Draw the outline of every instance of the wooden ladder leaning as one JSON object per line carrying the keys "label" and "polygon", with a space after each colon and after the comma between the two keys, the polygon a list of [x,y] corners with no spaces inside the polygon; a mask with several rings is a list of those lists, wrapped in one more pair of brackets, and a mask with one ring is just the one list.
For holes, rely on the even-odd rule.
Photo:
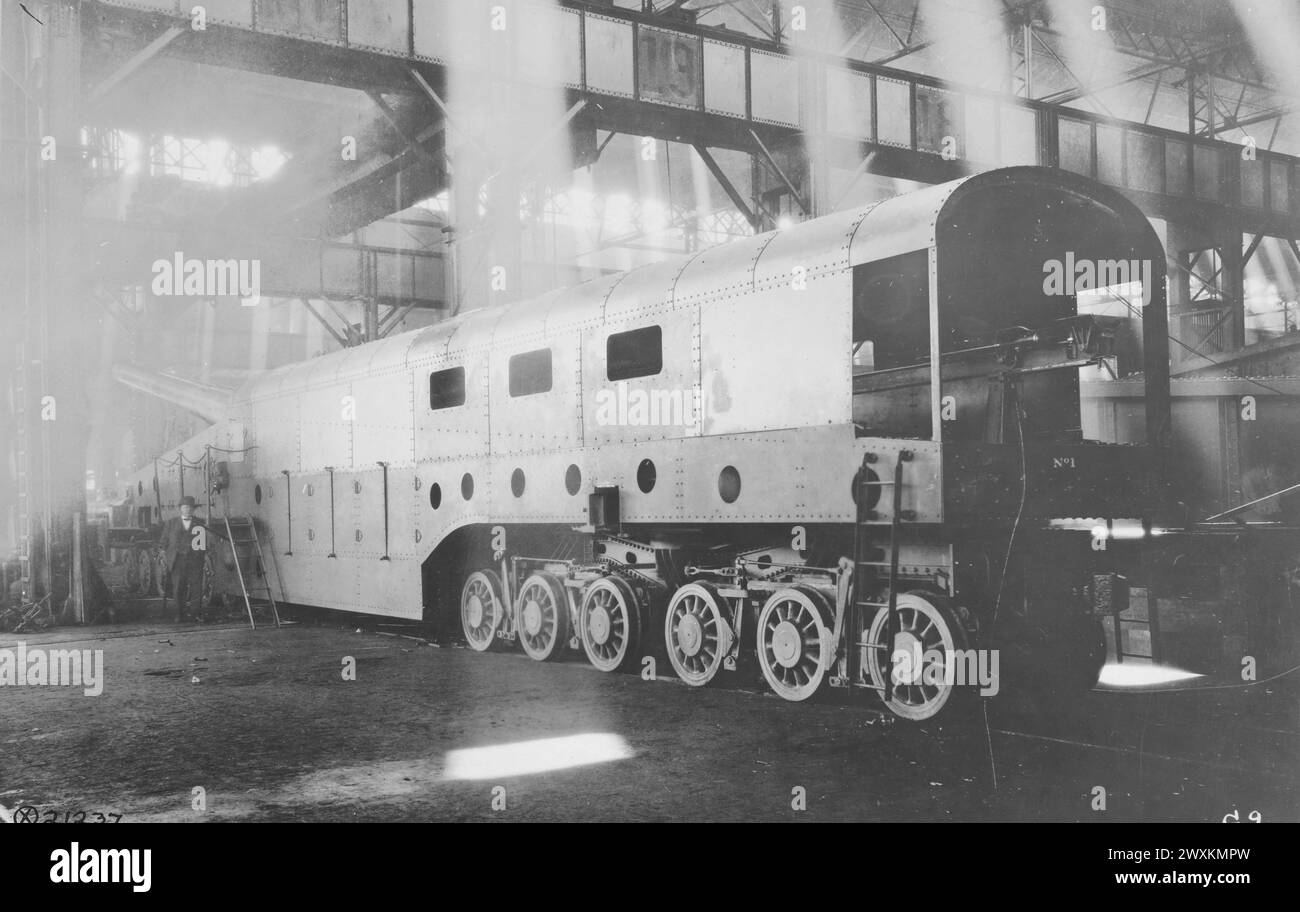
{"label": "wooden ladder leaning", "polygon": [[[251,628],[257,628],[252,606],[252,597],[264,596],[269,605],[276,628],[281,625],[277,602],[272,592],[262,549],[254,520],[251,516],[233,518],[227,515],[224,521]],[[240,552],[247,548],[242,557]],[[260,584],[253,581],[260,578]]]}

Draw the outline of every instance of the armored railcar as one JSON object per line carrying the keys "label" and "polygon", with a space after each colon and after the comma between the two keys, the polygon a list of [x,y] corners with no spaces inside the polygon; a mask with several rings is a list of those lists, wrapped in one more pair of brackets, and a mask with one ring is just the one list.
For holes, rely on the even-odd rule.
{"label": "armored railcar", "polygon": [[[204,455],[223,463],[213,511],[252,517],[273,560],[264,568],[289,602],[451,624],[474,650],[516,645],[538,660],[580,649],[597,669],[622,670],[658,650],[687,683],[703,685],[751,661],[778,695],[802,701],[827,684],[875,689],[895,714],[921,720],[941,711],[957,688],[954,681],[891,675],[896,651],[923,653],[929,662],[1013,642],[1022,665],[1045,664],[1062,684],[1093,684],[1105,650],[1092,612],[1120,575],[1139,573],[1139,545],[1110,534],[1117,522],[1148,529],[1161,503],[1161,456],[1169,422],[1164,250],[1143,214],[1117,192],[1064,171],[1015,167],[981,174],[508,305],[466,313],[427,328],[264,373],[228,397],[173,390],[216,423],[183,446],[180,465],[146,467],[131,481],[141,503],[169,510]],[[1123,419],[1081,408],[1079,380],[1140,372],[1147,385],[1143,411]],[[162,380],[133,382],[162,393]]]}

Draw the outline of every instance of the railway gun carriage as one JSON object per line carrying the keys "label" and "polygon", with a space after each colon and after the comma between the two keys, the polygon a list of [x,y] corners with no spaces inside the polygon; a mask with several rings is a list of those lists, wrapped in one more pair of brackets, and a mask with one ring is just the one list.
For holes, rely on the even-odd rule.
{"label": "railway gun carriage", "polygon": [[[580,649],[596,668],[614,672],[663,655],[687,684],[706,685],[727,671],[754,666],[778,695],[797,702],[830,685],[874,690],[894,714],[919,721],[939,713],[962,688],[950,676],[897,675],[898,653],[923,655],[927,667],[955,666],[974,649],[1000,649],[1003,682],[1069,690],[1094,684],[1106,650],[1095,611],[1142,569],[1142,540],[1161,511],[1169,392],[1163,248],[1144,216],[1119,193],[1069,173],[1034,167],[987,172],[521,302],[465,314],[421,330],[269,372],[205,407],[217,423],[182,448],[189,461],[212,452],[230,479],[213,498],[214,510],[253,518],[274,559],[264,568],[289,602],[455,625],[475,651],[515,645],[539,661]],[[1125,417],[1126,439],[1081,411],[1079,380],[1142,373],[1146,383],[1144,413]],[[179,499],[181,474],[148,467],[132,482],[141,502],[164,508]],[[216,564],[231,570],[229,544]],[[1130,542],[1113,530],[1138,529]]]}

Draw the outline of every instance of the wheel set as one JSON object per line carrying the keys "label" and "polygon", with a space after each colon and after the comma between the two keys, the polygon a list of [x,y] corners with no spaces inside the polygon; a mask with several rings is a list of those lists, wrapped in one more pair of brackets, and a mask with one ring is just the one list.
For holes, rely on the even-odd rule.
{"label": "wheel set", "polygon": [[[670,664],[681,682],[699,688],[713,683],[723,668],[734,668],[742,640],[751,647],[763,678],[774,693],[791,702],[807,701],[829,684],[843,656],[837,655],[835,601],[826,591],[809,585],[773,586],[760,605],[751,630],[739,631],[742,616],[712,583],[691,581],[675,590],[663,613],[663,642]],[[592,667],[604,672],[625,671],[639,663],[651,614],[645,593],[623,576],[611,574],[576,582],[544,569],[526,575],[509,604],[500,574],[491,569],[470,574],[461,593],[460,614],[466,644],[476,651],[508,647],[517,641],[524,653],[538,662],[563,658],[571,645],[579,645]],[[889,611],[878,610],[857,638],[859,685],[874,689],[891,713],[914,722],[930,719],[947,706],[958,688],[952,679],[934,672],[950,666],[955,651],[966,649],[966,635],[947,599],[928,592],[906,592],[896,597],[893,650],[887,648]],[[914,673],[899,673],[899,663],[906,658]]]}

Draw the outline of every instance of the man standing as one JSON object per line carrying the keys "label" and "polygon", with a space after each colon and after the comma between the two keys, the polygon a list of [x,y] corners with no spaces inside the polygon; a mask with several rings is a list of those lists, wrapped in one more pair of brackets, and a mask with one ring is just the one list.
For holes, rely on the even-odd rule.
{"label": "man standing", "polygon": [[[183,621],[204,610],[201,593],[209,531],[204,522],[192,514],[197,503],[193,496],[184,496],[180,503],[180,516],[169,519],[163,525],[161,540],[167,566],[171,574],[171,594],[176,604],[178,621]],[[198,607],[194,611],[186,611],[191,602]]]}

